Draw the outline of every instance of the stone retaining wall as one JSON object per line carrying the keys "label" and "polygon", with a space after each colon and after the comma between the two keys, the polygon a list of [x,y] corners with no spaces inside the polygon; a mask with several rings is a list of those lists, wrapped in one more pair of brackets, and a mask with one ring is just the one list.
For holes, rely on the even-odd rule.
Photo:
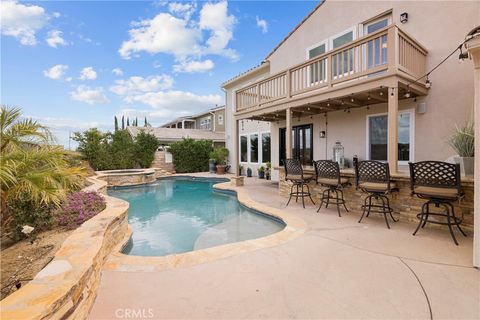
{"label": "stone retaining wall", "polygon": [[98,178],[107,182],[109,186],[131,186],[145,184],[153,182],[156,180],[156,173],[154,169],[130,169],[128,170],[119,170],[97,171],[96,173]]}
{"label": "stone retaining wall", "polygon": [[[392,180],[394,180],[400,192],[388,196],[390,199],[390,204],[394,211],[396,217],[404,221],[408,221],[418,223],[416,216],[421,211],[421,207],[425,201],[415,196],[411,197],[410,182],[407,177],[393,177]],[[465,193],[465,197],[461,201],[453,203],[457,217],[461,217],[463,212],[464,220],[462,224],[463,229],[473,231],[473,201],[474,197],[473,188],[473,182],[469,181],[461,184]],[[355,188],[355,181],[352,175],[349,175],[349,181],[353,185],[344,189],[344,195],[346,202],[347,208],[360,212],[366,194]],[[285,181],[284,169],[279,169],[279,194],[288,198],[290,191],[291,183]],[[309,185],[315,202],[318,206],[321,193],[325,188],[312,181]],[[446,228],[446,226],[442,226],[431,224],[428,225]]]}
{"label": "stone retaining wall", "polygon": [[[123,240],[128,231],[127,211],[129,206],[127,202],[111,197],[105,196],[107,206],[105,210],[86,222],[72,233],[65,241],[55,255],[54,259],[43,269],[29,283],[0,302],[0,319],[86,319],[96,296],[96,292],[100,281],[101,271],[107,257],[118,243]],[[93,178],[88,179],[93,184],[83,190],[93,190],[105,193],[107,184],[103,181]]]}

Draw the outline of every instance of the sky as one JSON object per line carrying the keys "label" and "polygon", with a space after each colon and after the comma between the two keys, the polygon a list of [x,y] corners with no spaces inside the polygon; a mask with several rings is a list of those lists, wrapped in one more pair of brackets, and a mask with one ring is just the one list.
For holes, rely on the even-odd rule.
{"label": "sky", "polygon": [[[145,116],[151,125],[156,126],[180,116],[197,113],[225,103],[224,95],[220,87],[223,82],[248,69],[259,64],[276,45],[317,5],[317,1],[152,1],[25,1],[1,0],[1,94],[0,101],[2,105],[21,107],[24,115],[50,127],[57,139],[57,143],[69,147],[69,133],[95,127],[104,131],[113,129],[113,116],[138,117],[141,125]],[[76,145],[71,141],[70,149]]]}

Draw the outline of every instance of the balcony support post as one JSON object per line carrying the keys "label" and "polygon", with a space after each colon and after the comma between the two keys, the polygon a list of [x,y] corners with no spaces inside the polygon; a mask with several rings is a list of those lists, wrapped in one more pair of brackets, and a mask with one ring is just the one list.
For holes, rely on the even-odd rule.
{"label": "balcony support post", "polygon": [[473,261],[473,265],[478,268],[480,268],[480,193],[480,35],[468,41],[466,45],[468,52],[474,63],[474,86],[475,90],[474,95],[474,112],[475,134],[475,156],[474,179],[474,228]]}
{"label": "balcony support post", "polygon": [[290,107],[289,106],[286,110],[286,121],[285,142],[285,146],[286,158],[288,159],[292,158],[292,125],[291,120],[292,112]]}
{"label": "balcony support post", "polygon": [[389,87],[388,92],[388,138],[387,149],[388,161],[391,173],[393,174],[397,173],[398,169],[398,103],[398,89],[394,87]]}
{"label": "balcony support post", "polygon": [[239,138],[240,140],[239,131],[239,120],[238,120],[234,118],[233,125],[233,152],[231,152],[231,160],[232,158],[231,167],[232,171],[230,172],[233,172],[235,176],[240,175],[239,171],[240,155]]}

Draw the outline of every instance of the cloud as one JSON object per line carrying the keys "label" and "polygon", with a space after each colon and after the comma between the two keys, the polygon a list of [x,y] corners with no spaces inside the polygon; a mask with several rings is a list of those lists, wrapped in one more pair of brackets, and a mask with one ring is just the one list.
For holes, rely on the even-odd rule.
{"label": "cloud", "polygon": [[213,53],[227,56],[233,59],[238,57],[234,51],[226,49],[229,42],[233,36],[233,28],[236,21],[235,17],[232,15],[228,15],[228,4],[226,0],[218,3],[207,3],[201,8],[200,15],[199,25],[202,30],[211,30],[211,35],[207,42],[207,46],[206,51],[209,53]]}
{"label": "cloud", "polygon": [[94,80],[97,78],[97,74],[93,67],[86,67],[81,70],[79,79],[82,80]]}
{"label": "cloud", "polygon": [[61,80],[64,76],[68,67],[67,65],[58,64],[48,69],[43,71],[45,77],[55,80]]}
{"label": "cloud", "polygon": [[150,76],[145,78],[139,76],[135,76],[131,77],[126,80],[116,80],[114,86],[110,87],[110,91],[118,95],[123,96],[128,96],[146,93],[146,92],[150,92],[169,89],[172,88],[174,80],[170,76],[166,75],[158,75],[154,76]]}
{"label": "cloud", "polygon": [[266,20],[262,19],[261,19],[257,16],[256,17],[256,21],[257,27],[259,27],[264,35],[266,33],[268,32],[268,24]]}
{"label": "cloud", "polygon": [[120,68],[114,68],[113,70],[112,68],[112,73],[116,75],[117,76],[123,76],[123,70]]}
{"label": "cloud", "polygon": [[123,42],[119,52],[122,58],[129,59],[132,53],[144,51],[152,54],[161,53],[165,53],[172,54],[177,57],[184,57],[192,54],[196,54],[200,53],[199,42],[201,38],[201,34],[199,30],[187,27],[187,20],[177,18],[167,13],[161,13],[150,20],[144,20],[134,23],[134,28],[129,31],[130,39]]}
{"label": "cloud", "polygon": [[49,46],[55,48],[59,45],[65,46],[67,43],[62,37],[62,32],[58,30],[53,30],[48,32],[46,41]]}
{"label": "cloud", "polygon": [[32,5],[27,5],[21,4],[14,0],[3,0],[1,4],[0,25],[1,32],[3,35],[12,36],[20,40],[21,45],[37,45],[36,32],[45,26],[48,20],[48,17],[43,7]]}
{"label": "cloud", "polygon": [[[147,19],[132,23],[132,27],[129,31],[129,39],[123,42],[119,50],[120,56],[125,59],[130,59],[133,54],[143,52],[154,54],[162,53],[174,55],[176,62],[199,59],[205,55],[212,54],[226,56],[233,60],[238,58],[238,54],[227,46],[233,37],[233,29],[237,19],[228,13],[228,5],[226,1],[214,3],[205,3],[200,11],[198,21],[192,21],[191,17],[196,9],[196,4],[178,3],[169,3],[168,8],[171,13],[163,12],[151,19]],[[205,41],[203,36],[204,32],[207,36]]]}
{"label": "cloud", "polygon": [[105,104],[109,102],[108,98],[104,94],[102,88],[91,88],[84,85],[79,85],[75,90],[71,92],[71,98],[74,100],[84,102],[91,105],[98,104]]}
{"label": "cloud", "polygon": [[168,90],[170,91],[147,92],[147,93],[128,96],[124,97],[124,102],[131,104],[138,104],[140,103],[152,107],[149,109],[140,109],[129,107],[125,107],[121,112],[122,114],[140,116],[140,117],[147,116],[148,119],[165,121],[175,117],[183,116],[196,113],[222,103],[222,97],[216,94],[204,95],[199,95],[189,92],[174,90]]}
{"label": "cloud", "polygon": [[210,70],[214,68],[214,64],[212,60],[206,59],[208,60],[200,61],[182,61],[177,64],[176,63],[173,67],[175,72],[182,73],[180,72],[190,73],[205,72]]}
{"label": "cloud", "polygon": [[190,20],[191,17],[195,11],[197,6],[195,2],[191,3],[186,3],[172,2],[168,4],[168,8],[170,13],[175,14],[185,19],[186,20]]}

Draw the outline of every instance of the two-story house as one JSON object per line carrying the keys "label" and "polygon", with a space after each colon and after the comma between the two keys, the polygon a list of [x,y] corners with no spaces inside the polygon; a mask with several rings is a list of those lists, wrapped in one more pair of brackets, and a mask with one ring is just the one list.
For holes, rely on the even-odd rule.
{"label": "two-story house", "polygon": [[[472,118],[474,91],[471,60],[459,63],[458,52],[432,72],[427,74],[462,43],[470,30],[478,25],[480,18],[480,1],[455,2],[425,1],[326,1],[322,2],[277,45],[259,65],[222,84],[226,94],[226,144],[230,151],[230,161],[234,171],[239,164],[260,158],[259,146],[260,134],[270,133],[271,161],[274,169],[280,168],[284,158],[298,157],[305,164],[311,164],[313,160],[332,159],[332,148],[338,140],[342,144],[347,162],[357,155],[359,159],[371,159],[388,161],[392,172],[406,169],[408,161],[433,160],[444,160],[456,154],[446,141],[458,125],[462,125]],[[278,179],[278,170],[273,170],[272,179]]]}

